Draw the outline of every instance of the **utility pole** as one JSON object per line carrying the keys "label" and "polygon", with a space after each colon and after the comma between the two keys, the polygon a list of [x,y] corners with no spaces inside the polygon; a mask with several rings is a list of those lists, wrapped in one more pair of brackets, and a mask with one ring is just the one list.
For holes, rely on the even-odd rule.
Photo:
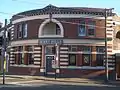
{"label": "utility pole", "polygon": [[105,10],[104,14],[105,20],[105,69],[106,79],[107,83],[109,79],[109,72],[108,68],[109,70],[108,65],[108,59],[107,46],[108,48],[107,43],[107,39],[108,41],[107,36],[107,18],[109,13],[109,16],[112,16],[112,10],[115,8],[107,9],[105,8],[104,12]]}
{"label": "utility pole", "polygon": [[107,11],[105,7],[105,71],[106,77],[106,81],[108,81],[108,61],[107,48],[107,30],[106,26],[107,22]]}
{"label": "utility pole", "polygon": [[6,52],[6,37],[7,25],[7,19],[5,19],[5,25],[3,30],[4,30],[3,36],[4,40],[3,38],[2,52],[2,64],[3,68],[2,66],[3,78],[3,84],[5,84],[5,66],[6,68],[5,63],[6,58],[5,60],[6,56],[5,58],[6,54],[5,56]]}

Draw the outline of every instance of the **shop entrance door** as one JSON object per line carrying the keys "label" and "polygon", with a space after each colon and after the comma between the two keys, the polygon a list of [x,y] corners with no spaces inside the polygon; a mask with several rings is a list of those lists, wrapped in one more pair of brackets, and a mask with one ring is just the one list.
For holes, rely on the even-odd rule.
{"label": "shop entrance door", "polygon": [[52,62],[54,59],[54,55],[46,55],[46,73],[53,72],[54,70],[52,67]]}

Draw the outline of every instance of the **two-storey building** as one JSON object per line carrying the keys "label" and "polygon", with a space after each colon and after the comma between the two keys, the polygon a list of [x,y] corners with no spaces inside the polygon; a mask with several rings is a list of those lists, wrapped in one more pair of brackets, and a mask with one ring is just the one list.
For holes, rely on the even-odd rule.
{"label": "two-storey building", "polygon": [[[55,72],[60,76],[68,76],[66,77],[72,76],[85,77],[90,78],[101,77],[105,75],[105,57],[104,59],[105,53],[105,29],[106,27],[107,41],[108,66],[111,74],[114,69],[115,69],[115,60],[114,55],[116,51],[114,49],[115,46],[113,41],[117,40],[115,36],[117,32],[114,28],[118,25],[120,20],[116,21],[118,17],[115,13],[113,13],[109,10],[106,25],[105,24],[105,9],[99,8],[94,8],[72,7],[58,7],[50,5],[49,5],[45,7],[45,8],[27,11],[19,13],[13,16],[11,20],[12,25],[10,30],[11,36],[11,40],[9,46],[10,52],[10,60],[9,58],[10,64],[9,71],[10,73],[19,74],[40,75],[44,75],[55,74]],[[113,22],[118,22],[118,24],[114,25]]]}

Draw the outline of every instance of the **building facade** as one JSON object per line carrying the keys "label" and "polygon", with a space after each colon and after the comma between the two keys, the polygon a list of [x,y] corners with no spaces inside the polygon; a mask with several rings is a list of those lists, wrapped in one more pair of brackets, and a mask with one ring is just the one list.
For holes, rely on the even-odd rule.
{"label": "building facade", "polygon": [[[55,73],[61,77],[84,77],[89,78],[104,77],[105,73],[105,57],[104,59],[105,53],[105,27],[106,25],[107,39],[107,44],[108,64],[108,68],[110,73],[112,73],[115,69],[115,57],[116,47],[117,49],[118,53],[120,48],[117,46],[119,46],[116,37],[117,29],[119,32],[119,28],[120,22],[119,24],[118,16],[110,11],[111,12],[108,12],[107,22],[105,26],[104,9],[98,8],[91,8],[69,7],[58,7],[50,5],[49,5],[45,7],[45,8],[27,11],[19,13],[13,16],[11,20],[12,25],[9,31],[11,33],[9,45],[8,47],[9,51],[8,50],[9,56],[9,72],[15,74],[41,75],[49,75],[53,74],[54,75]],[[113,24],[113,22],[117,22],[117,24]]]}

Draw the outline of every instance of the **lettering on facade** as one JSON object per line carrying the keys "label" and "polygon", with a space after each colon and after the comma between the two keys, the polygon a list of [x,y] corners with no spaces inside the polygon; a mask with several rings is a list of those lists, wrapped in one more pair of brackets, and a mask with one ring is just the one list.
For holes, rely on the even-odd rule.
{"label": "lettering on facade", "polygon": [[63,43],[63,40],[61,39],[40,39],[39,42],[39,44],[45,44],[43,45],[48,44],[59,44],[59,45]]}

